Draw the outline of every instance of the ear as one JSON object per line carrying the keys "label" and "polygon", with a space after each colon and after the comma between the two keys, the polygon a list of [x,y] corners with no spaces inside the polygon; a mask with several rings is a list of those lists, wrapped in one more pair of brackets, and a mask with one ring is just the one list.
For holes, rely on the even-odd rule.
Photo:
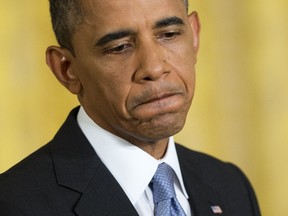
{"label": "ear", "polygon": [[192,27],[193,41],[193,45],[196,52],[197,53],[199,49],[199,39],[200,29],[201,27],[199,18],[197,12],[195,12],[195,11],[191,13],[188,17],[190,23],[191,29]]}
{"label": "ear", "polygon": [[54,74],[61,84],[67,88],[71,93],[75,94],[79,94],[81,90],[81,83],[79,79],[78,78],[77,74],[75,74],[71,66],[71,62],[75,57],[67,49],[54,46],[51,46],[47,48],[46,53],[46,62],[50,69]]}

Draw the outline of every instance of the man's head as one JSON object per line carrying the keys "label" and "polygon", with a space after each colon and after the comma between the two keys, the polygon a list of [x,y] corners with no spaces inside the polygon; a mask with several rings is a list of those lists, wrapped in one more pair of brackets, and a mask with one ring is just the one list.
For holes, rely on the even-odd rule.
{"label": "man's head", "polygon": [[198,45],[199,23],[197,13],[187,14],[187,9],[182,0],[111,0],[107,1],[99,0],[81,0],[82,19],[74,30],[71,45],[73,52],[65,45],[58,47],[52,46],[47,49],[47,63],[58,79],[70,92],[77,95],[80,102],[89,116],[99,125],[110,132],[139,146],[151,143],[167,142],[168,137],[182,130],[194,93],[195,67]]}
{"label": "man's head", "polygon": [[[50,11],[53,28],[55,34],[58,42],[61,47],[64,47],[68,49],[72,52],[74,52],[72,44],[72,38],[74,33],[83,21],[85,12],[84,12],[81,4],[81,0],[49,0],[50,4]],[[183,4],[184,3],[187,10],[188,12],[188,0],[183,0]]]}

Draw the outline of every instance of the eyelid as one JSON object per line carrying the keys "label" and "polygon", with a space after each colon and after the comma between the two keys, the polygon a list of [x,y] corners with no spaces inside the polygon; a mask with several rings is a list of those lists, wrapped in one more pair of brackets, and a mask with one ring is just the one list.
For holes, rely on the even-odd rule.
{"label": "eyelid", "polygon": [[[121,42],[117,44],[113,45],[103,49],[103,53],[106,54],[111,54],[115,53],[116,54],[120,54],[124,52],[131,47],[132,47],[131,43],[130,43],[126,41],[127,42]],[[122,50],[118,51],[116,50],[122,46],[126,46],[128,47],[124,47]]]}
{"label": "eyelid", "polygon": [[176,37],[177,36],[181,35],[183,32],[183,30],[177,29],[169,29],[171,30],[167,30],[159,32],[155,37],[156,39],[160,39],[164,37],[166,36],[164,35],[168,36],[165,34],[170,34],[174,37],[171,37],[171,39]]}

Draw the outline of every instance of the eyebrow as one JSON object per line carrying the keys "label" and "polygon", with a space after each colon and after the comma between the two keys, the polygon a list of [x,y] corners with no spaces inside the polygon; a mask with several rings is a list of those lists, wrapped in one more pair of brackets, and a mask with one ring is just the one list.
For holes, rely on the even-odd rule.
{"label": "eyebrow", "polygon": [[160,28],[169,26],[174,25],[184,25],[184,21],[180,18],[175,16],[171,17],[168,17],[160,20],[156,22],[153,28],[156,29],[156,28]]}
{"label": "eyebrow", "polygon": [[115,40],[117,40],[128,36],[131,35],[135,34],[135,32],[131,30],[127,30],[129,29],[125,30],[121,30],[113,32],[107,34],[102,37],[97,41],[96,46],[102,46],[106,44]]}

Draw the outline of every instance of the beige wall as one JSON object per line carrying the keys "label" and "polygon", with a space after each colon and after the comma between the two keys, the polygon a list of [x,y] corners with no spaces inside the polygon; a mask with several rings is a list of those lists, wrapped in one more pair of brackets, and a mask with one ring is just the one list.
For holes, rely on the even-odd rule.
{"label": "beige wall", "polygon": [[[191,10],[198,10],[202,22],[201,45],[197,67],[197,89],[192,108],[188,117],[186,128],[175,138],[180,142],[191,148],[209,153],[223,160],[232,162],[240,166],[249,177],[254,186],[259,199],[263,214],[269,216],[281,216],[287,214],[288,174],[287,168],[288,162],[288,25],[288,0],[268,0],[262,1],[236,0],[191,0]],[[51,139],[71,108],[78,104],[75,98],[57,83],[45,64],[45,50],[48,45],[56,44],[51,30],[48,9],[48,0],[43,1],[35,0],[2,0],[0,10],[0,90],[1,94],[0,115],[0,172],[5,170]]]}

